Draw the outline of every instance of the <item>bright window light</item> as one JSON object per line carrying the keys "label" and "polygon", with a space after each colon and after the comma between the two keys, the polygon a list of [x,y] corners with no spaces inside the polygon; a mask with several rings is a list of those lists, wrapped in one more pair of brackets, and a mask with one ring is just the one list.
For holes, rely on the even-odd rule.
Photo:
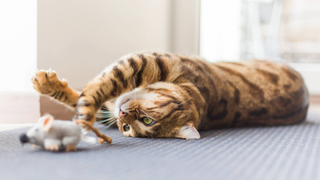
{"label": "bright window light", "polygon": [[32,91],[32,87],[31,78],[36,69],[37,63],[37,0],[0,0],[0,83],[1,81],[0,91],[7,91],[11,92],[16,91]]}
{"label": "bright window light", "polygon": [[211,0],[201,0],[201,9],[200,32],[200,55],[204,58],[212,62],[224,60],[238,60],[240,56],[240,45],[241,31],[240,27],[241,13],[241,1],[237,0],[225,0],[221,1]]}

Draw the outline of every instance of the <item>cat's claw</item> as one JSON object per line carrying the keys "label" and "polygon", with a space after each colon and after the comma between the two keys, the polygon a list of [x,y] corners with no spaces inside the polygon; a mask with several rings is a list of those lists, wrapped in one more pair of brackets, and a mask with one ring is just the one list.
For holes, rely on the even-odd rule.
{"label": "cat's claw", "polygon": [[48,75],[51,75],[52,71],[52,69],[50,67],[49,70],[47,72]]}
{"label": "cat's claw", "polygon": [[64,78],[63,77],[60,81],[62,86],[64,86],[64,87],[68,85],[68,81]]}
{"label": "cat's claw", "polygon": [[39,93],[44,94],[54,94],[54,93],[67,85],[68,85],[67,81],[60,81],[57,76],[55,71],[51,70],[51,67],[50,69],[46,71],[44,70],[38,70],[32,78],[31,80],[34,85],[34,89],[38,91]]}

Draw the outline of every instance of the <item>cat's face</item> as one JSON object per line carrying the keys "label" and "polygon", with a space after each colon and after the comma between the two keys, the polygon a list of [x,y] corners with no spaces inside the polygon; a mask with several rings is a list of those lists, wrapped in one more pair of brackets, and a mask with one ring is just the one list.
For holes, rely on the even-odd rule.
{"label": "cat's face", "polygon": [[189,139],[198,139],[201,137],[195,127],[199,125],[197,120],[199,117],[191,97],[183,89],[176,85],[167,83],[160,82],[150,85],[144,89],[136,89],[128,93],[121,95],[117,100],[115,104],[115,115],[118,119],[117,122],[120,132],[122,132],[124,136],[135,137],[175,137]]}

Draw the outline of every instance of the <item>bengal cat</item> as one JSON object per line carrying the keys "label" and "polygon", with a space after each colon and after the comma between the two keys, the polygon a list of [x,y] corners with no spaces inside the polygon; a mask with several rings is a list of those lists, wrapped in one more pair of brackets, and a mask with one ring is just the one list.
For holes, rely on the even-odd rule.
{"label": "bengal cat", "polygon": [[38,71],[32,81],[36,90],[53,98],[67,105],[77,111],[79,119],[83,119],[92,123],[96,122],[96,111],[106,110],[105,106],[112,108],[108,103],[115,99],[114,112],[118,127],[124,136],[137,137],[172,137],[188,139],[200,139],[199,130],[208,130],[218,128],[249,126],[269,126],[286,125],[298,123],[305,119],[309,103],[309,96],[308,91],[300,74],[283,64],[267,61],[245,61],[237,63],[229,62],[209,63],[199,58],[162,53],[137,53],[125,56],[115,63],[107,67],[102,73],[87,84],[81,93],[76,91],[69,87],[67,81],[58,79],[55,71]]}

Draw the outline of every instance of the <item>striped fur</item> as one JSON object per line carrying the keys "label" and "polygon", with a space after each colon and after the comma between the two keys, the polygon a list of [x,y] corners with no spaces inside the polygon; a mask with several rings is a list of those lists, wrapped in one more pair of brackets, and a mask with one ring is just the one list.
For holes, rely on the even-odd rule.
{"label": "striped fur", "polygon": [[[237,63],[223,62],[211,64],[199,58],[160,53],[141,53],[128,55],[122,58],[116,63],[110,66],[100,75],[87,84],[80,94],[58,80],[54,72],[47,76],[44,71],[40,71],[33,81],[35,89],[43,94],[47,94],[77,110],[80,119],[84,119],[93,123],[96,119],[95,114],[105,103],[117,98],[115,105],[115,115],[118,119],[117,123],[120,131],[127,136],[138,137],[182,137],[178,134],[182,128],[194,127],[189,131],[193,133],[197,130],[207,130],[217,128],[248,126],[266,126],[294,124],[304,120],[307,112],[309,101],[308,91],[301,76],[286,65],[267,61],[260,61],[256,60]],[[152,126],[147,126],[140,120],[144,117],[151,117],[155,122]],[[130,125],[130,130],[124,131],[124,125]],[[125,113],[124,118],[119,116],[120,111]],[[54,86],[48,82],[55,82]]]}

